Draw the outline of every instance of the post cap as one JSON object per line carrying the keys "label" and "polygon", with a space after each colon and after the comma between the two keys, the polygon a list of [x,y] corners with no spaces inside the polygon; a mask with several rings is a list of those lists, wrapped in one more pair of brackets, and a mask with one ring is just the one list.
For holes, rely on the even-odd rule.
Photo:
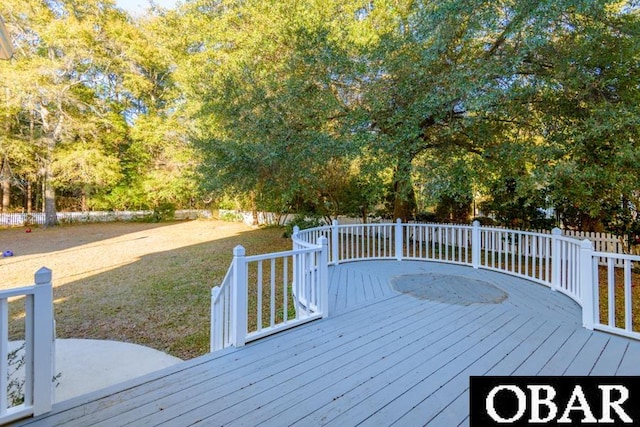
{"label": "post cap", "polygon": [[52,270],[48,268],[43,266],[39,270],[38,269],[34,275],[34,280],[36,285],[45,284],[51,283],[52,279]]}

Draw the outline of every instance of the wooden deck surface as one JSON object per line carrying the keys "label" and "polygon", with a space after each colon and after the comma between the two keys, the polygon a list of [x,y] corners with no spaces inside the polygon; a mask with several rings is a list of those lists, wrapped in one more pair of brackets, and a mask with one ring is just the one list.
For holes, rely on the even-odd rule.
{"label": "wooden deck surface", "polygon": [[[579,307],[568,297],[531,282],[493,272],[445,264],[416,262],[369,261],[341,265],[330,269],[331,317],[254,342],[241,349],[227,349],[94,393],[56,404],[52,414],[22,423],[31,426],[66,425],[70,426],[217,425],[249,426],[262,425],[406,426],[423,425],[444,426],[467,425],[469,375],[640,375],[640,342],[582,329]],[[499,304],[456,305],[417,299],[394,291],[389,285],[391,279],[401,274],[440,273],[486,281],[508,293],[508,298]]]}

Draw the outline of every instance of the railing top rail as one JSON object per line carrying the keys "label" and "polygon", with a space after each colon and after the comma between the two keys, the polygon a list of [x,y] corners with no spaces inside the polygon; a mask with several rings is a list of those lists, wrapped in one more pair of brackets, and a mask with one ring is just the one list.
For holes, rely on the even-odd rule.
{"label": "railing top rail", "polygon": [[230,265],[221,283],[220,282],[220,287],[226,286],[225,285],[225,284],[230,282],[230,277],[233,271],[233,264],[230,264]]}
{"label": "railing top rail", "polygon": [[[548,233],[537,231],[531,231],[519,230],[507,228],[494,227],[486,226],[480,226],[481,231],[486,231],[515,233],[524,235],[535,236],[540,236],[547,237],[551,238],[552,234],[550,230]],[[559,238],[563,238],[563,235],[555,235]],[[575,238],[569,238],[569,240],[575,241]]]}
{"label": "railing top rail", "polygon": [[0,299],[5,299],[14,297],[18,297],[28,295],[33,295],[37,290],[36,285],[27,286],[18,288],[12,288],[0,290]]}
{"label": "railing top rail", "polygon": [[557,236],[555,236],[557,240],[566,242],[578,245],[580,245],[585,238],[581,238],[574,236],[555,235]]}
{"label": "railing top rail", "polygon": [[416,223],[411,222],[407,223],[402,223],[402,225],[413,226],[437,227],[449,228],[466,229],[472,229],[474,225],[463,224],[441,223]]}
{"label": "railing top rail", "polygon": [[[364,228],[366,229],[370,228],[372,229],[374,228],[387,227],[391,228],[396,226],[396,223],[368,223],[366,224],[338,224],[337,226],[338,230],[356,229],[360,229]],[[328,229],[333,226],[325,226],[324,229]],[[409,224],[403,223],[403,225],[412,225],[414,224]]]}
{"label": "railing top rail", "polygon": [[248,256],[245,257],[245,261],[248,262],[260,261],[272,259],[277,258],[281,258],[288,257],[294,255],[308,253],[316,252],[322,249],[322,247],[318,245],[313,245],[312,247],[301,249],[264,254]]}
{"label": "railing top rail", "polygon": [[[304,247],[308,249],[318,249],[320,246],[314,243],[310,242],[300,239],[301,234],[308,234],[315,231],[322,231],[326,230],[328,226],[324,226],[322,227],[318,227],[311,229],[300,230],[298,233],[292,235],[292,240],[294,244]],[[309,233],[302,233],[308,231]]]}
{"label": "railing top rail", "polygon": [[606,258],[606,257],[615,259],[635,261],[640,261],[640,255],[626,254],[622,254],[610,252],[603,252],[593,251],[592,254],[593,257],[601,257]]}

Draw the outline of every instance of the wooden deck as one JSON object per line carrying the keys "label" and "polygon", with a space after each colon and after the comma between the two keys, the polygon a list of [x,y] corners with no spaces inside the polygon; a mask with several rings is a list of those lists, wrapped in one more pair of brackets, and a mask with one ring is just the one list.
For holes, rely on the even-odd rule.
{"label": "wooden deck", "polygon": [[[56,425],[85,426],[166,425],[171,426],[208,425],[331,425],[340,426],[363,425],[440,426],[467,425],[469,375],[640,375],[640,342],[582,329],[579,307],[568,297],[531,282],[492,272],[438,263],[373,261],[347,264],[331,268],[331,312],[330,317],[254,342],[241,349],[227,349],[91,394],[56,404],[52,413],[40,418],[24,421],[23,425],[48,426]],[[507,292],[509,297],[500,304],[456,305],[423,300],[395,292],[388,284],[393,276],[422,273],[443,273],[483,280]]]}

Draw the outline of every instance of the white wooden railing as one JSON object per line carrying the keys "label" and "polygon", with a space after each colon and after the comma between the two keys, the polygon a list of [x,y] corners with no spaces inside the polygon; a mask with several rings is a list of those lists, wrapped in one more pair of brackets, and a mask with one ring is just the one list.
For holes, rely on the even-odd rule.
{"label": "white wooden railing", "polygon": [[[591,277],[587,279],[594,284],[591,294],[585,296],[592,300],[594,328],[640,340],[640,309],[638,305],[639,299],[633,295],[633,289],[640,290],[640,272],[636,269],[640,268],[640,256],[636,255],[610,254],[612,253],[586,251],[584,263],[591,261]],[[607,260],[607,266],[599,265],[602,258]],[[589,271],[585,271],[585,275],[589,276]],[[623,268],[617,268],[621,263]],[[587,309],[584,304],[583,310]]]}
{"label": "white wooden railing", "polygon": [[210,348],[212,352],[231,346],[239,347],[249,342],[307,322],[328,316],[328,250],[326,238],[317,240],[317,244],[310,244],[296,238],[296,232],[293,236],[294,250],[264,255],[246,256],[243,246],[235,247],[232,263],[221,285],[212,288],[211,317],[211,333]]}
{"label": "white wooden railing", "polygon": [[[633,265],[640,262],[640,256],[593,251],[593,242],[587,239],[581,240],[563,235],[561,230],[556,228],[550,233],[530,232],[480,226],[477,221],[472,225],[390,223],[386,224],[355,224],[341,225],[335,220],[332,225],[293,232],[293,251],[282,255],[276,254],[244,259],[242,254],[235,254],[234,263],[248,262],[248,259],[265,260],[271,257],[294,257],[300,252],[318,250],[321,243],[328,246],[327,265],[366,260],[418,260],[451,263],[496,271],[532,280],[570,297],[582,307],[582,324],[589,329],[596,329],[640,339],[640,314],[633,311],[638,299],[632,294],[633,286],[639,286],[640,274],[633,274]],[[228,336],[234,335],[228,331],[230,320],[225,327],[223,319],[230,317],[233,310],[233,284],[239,279],[231,268],[220,289],[214,288],[215,302],[218,311],[212,315],[219,332],[211,332],[217,344],[212,346],[212,350],[235,344]],[[296,278],[292,292],[293,301],[303,305],[312,295],[304,291],[311,278],[304,275]],[[312,264],[313,268],[303,267],[302,261],[293,261],[298,271],[310,272],[326,268],[325,264]],[[607,317],[601,320],[601,303],[606,309]],[[280,330],[271,320],[269,332]],[[313,287],[313,292],[327,293],[326,289]],[[243,313],[247,310],[245,301],[239,301]],[[328,314],[328,307],[312,313]],[[257,331],[254,336],[263,336]],[[287,283],[286,276],[281,283]],[[246,273],[241,279],[246,281]],[[243,287],[242,295],[247,294]]]}
{"label": "white wooden railing", "polygon": [[[53,316],[51,270],[43,267],[35,273],[35,285],[31,286],[0,291],[0,425],[25,417],[42,414],[50,411],[53,399],[54,354],[55,338]],[[18,392],[23,393],[23,404],[15,405],[9,402],[9,364],[8,360],[9,352],[9,303],[14,304],[24,304],[24,324],[25,328],[24,339],[24,389]]]}

